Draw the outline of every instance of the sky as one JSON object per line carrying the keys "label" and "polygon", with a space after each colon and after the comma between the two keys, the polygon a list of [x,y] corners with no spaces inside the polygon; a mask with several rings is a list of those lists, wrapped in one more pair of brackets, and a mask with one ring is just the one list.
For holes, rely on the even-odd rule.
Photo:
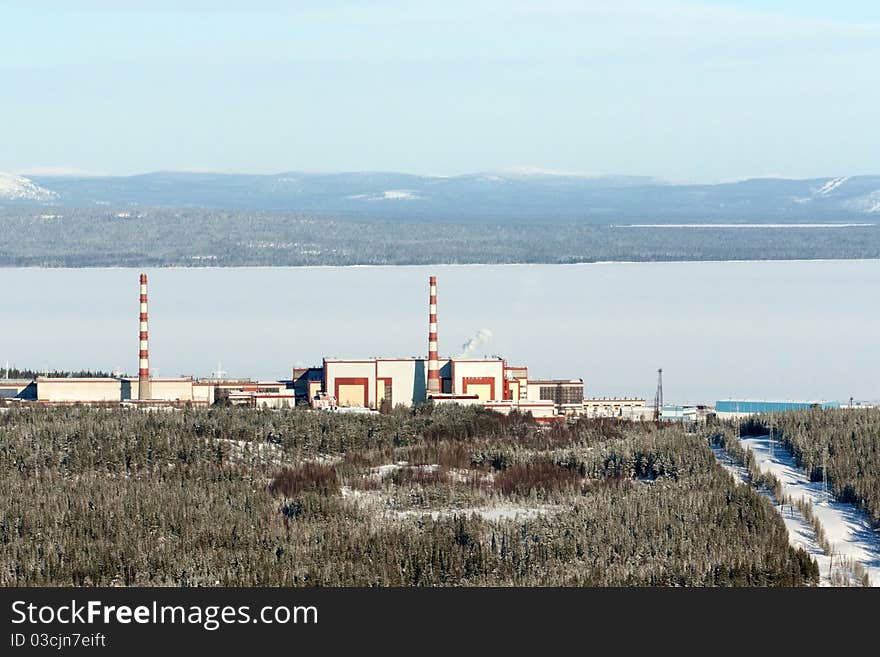
{"label": "sky", "polygon": [[255,173],[374,170],[440,175],[518,169],[655,176],[676,182],[714,182],[761,176],[813,177],[880,173],[880,84],[880,3],[870,0],[831,3],[811,0],[614,0],[450,0],[416,3],[392,0],[303,2],[266,0],[152,1],[83,0],[63,2],[6,0],[0,6],[0,171],[25,173],[81,172],[121,175],[168,169]]}

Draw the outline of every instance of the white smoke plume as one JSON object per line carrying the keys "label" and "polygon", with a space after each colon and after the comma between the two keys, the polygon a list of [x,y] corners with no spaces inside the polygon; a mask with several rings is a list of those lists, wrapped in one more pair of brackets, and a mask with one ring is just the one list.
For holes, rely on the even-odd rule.
{"label": "white smoke plume", "polygon": [[462,352],[457,356],[461,358],[471,354],[479,347],[485,344],[491,340],[493,335],[490,329],[480,329],[477,333],[462,345]]}

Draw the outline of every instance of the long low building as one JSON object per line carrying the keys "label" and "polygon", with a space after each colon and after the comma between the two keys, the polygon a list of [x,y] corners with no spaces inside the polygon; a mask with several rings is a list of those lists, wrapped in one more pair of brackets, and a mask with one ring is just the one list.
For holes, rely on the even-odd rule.
{"label": "long low building", "polygon": [[191,377],[150,378],[150,398],[143,398],[139,393],[139,378],[129,377],[51,377],[41,376],[31,380],[0,381],[0,400],[22,403],[55,404],[140,404],[151,406],[158,404],[179,405],[187,404],[204,406],[219,402],[271,408],[293,407],[296,403],[293,381],[274,381],[266,382],[249,379],[196,379]]}
{"label": "long low building", "polygon": [[[36,377],[36,401],[47,403],[107,403],[139,400],[139,379],[122,377],[116,378],[86,378]],[[208,404],[213,402],[212,390],[196,385],[192,378],[151,378],[150,383],[150,394],[149,401],[192,403]]]}
{"label": "long low building", "polygon": [[735,419],[757,414],[776,413],[817,408],[827,409],[832,408],[840,408],[840,403],[836,401],[778,401],[756,400],[721,400],[715,402],[715,411],[719,419]]}
{"label": "long low building", "polygon": [[592,418],[598,418],[615,417],[624,419],[639,420],[649,419],[653,410],[648,409],[644,398],[617,397],[595,397],[583,399],[583,412],[585,416]]}

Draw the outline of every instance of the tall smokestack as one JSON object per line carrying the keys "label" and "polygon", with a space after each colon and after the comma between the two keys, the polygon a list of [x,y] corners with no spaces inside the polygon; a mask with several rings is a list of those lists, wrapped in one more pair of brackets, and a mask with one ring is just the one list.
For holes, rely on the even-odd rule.
{"label": "tall smokestack", "polygon": [[149,366],[148,337],[148,314],[147,275],[141,272],[140,277],[140,305],[139,328],[139,367],[138,390],[138,398],[141,400],[151,399],[151,388]]}
{"label": "tall smokestack", "polygon": [[436,276],[430,276],[429,281],[429,327],[428,360],[427,391],[429,395],[440,394],[441,388],[438,353],[437,317]]}

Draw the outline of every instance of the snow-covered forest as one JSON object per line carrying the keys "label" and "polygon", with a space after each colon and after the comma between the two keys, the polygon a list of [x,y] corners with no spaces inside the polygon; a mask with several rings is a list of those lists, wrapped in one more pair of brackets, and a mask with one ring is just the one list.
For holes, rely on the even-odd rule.
{"label": "snow-covered forest", "polygon": [[[853,504],[867,513],[874,527],[880,527],[880,409],[867,408],[860,410],[815,410],[781,414],[774,419],[774,433],[792,452],[798,465],[805,470],[811,481],[824,482],[839,501]],[[755,420],[744,428],[751,433],[765,433],[771,429],[768,420]]]}
{"label": "snow-covered forest", "polygon": [[[880,227],[869,217],[866,223],[798,227],[755,224],[752,216],[745,225],[707,226],[623,226],[571,218],[564,220],[535,217],[508,218],[478,217],[465,220],[426,220],[417,214],[379,219],[374,217],[310,214],[253,210],[221,210],[198,208],[91,208],[59,207],[36,209],[14,206],[0,207],[4,230],[0,235],[0,267],[225,266],[406,265],[431,264],[568,263],[606,261],[674,261],[880,258]],[[653,222],[650,213],[635,223]]]}
{"label": "snow-covered forest", "polygon": [[1,585],[708,585],[733,586],[817,584],[819,569],[807,552],[791,547],[784,523],[771,504],[752,487],[739,485],[716,461],[705,437],[680,428],[581,420],[577,425],[543,428],[523,416],[504,417],[477,409],[427,406],[375,416],[336,415],[293,410],[278,412],[228,408],[190,409],[173,414],[85,408],[9,409],[0,418],[0,542],[4,546],[0,572]]}

